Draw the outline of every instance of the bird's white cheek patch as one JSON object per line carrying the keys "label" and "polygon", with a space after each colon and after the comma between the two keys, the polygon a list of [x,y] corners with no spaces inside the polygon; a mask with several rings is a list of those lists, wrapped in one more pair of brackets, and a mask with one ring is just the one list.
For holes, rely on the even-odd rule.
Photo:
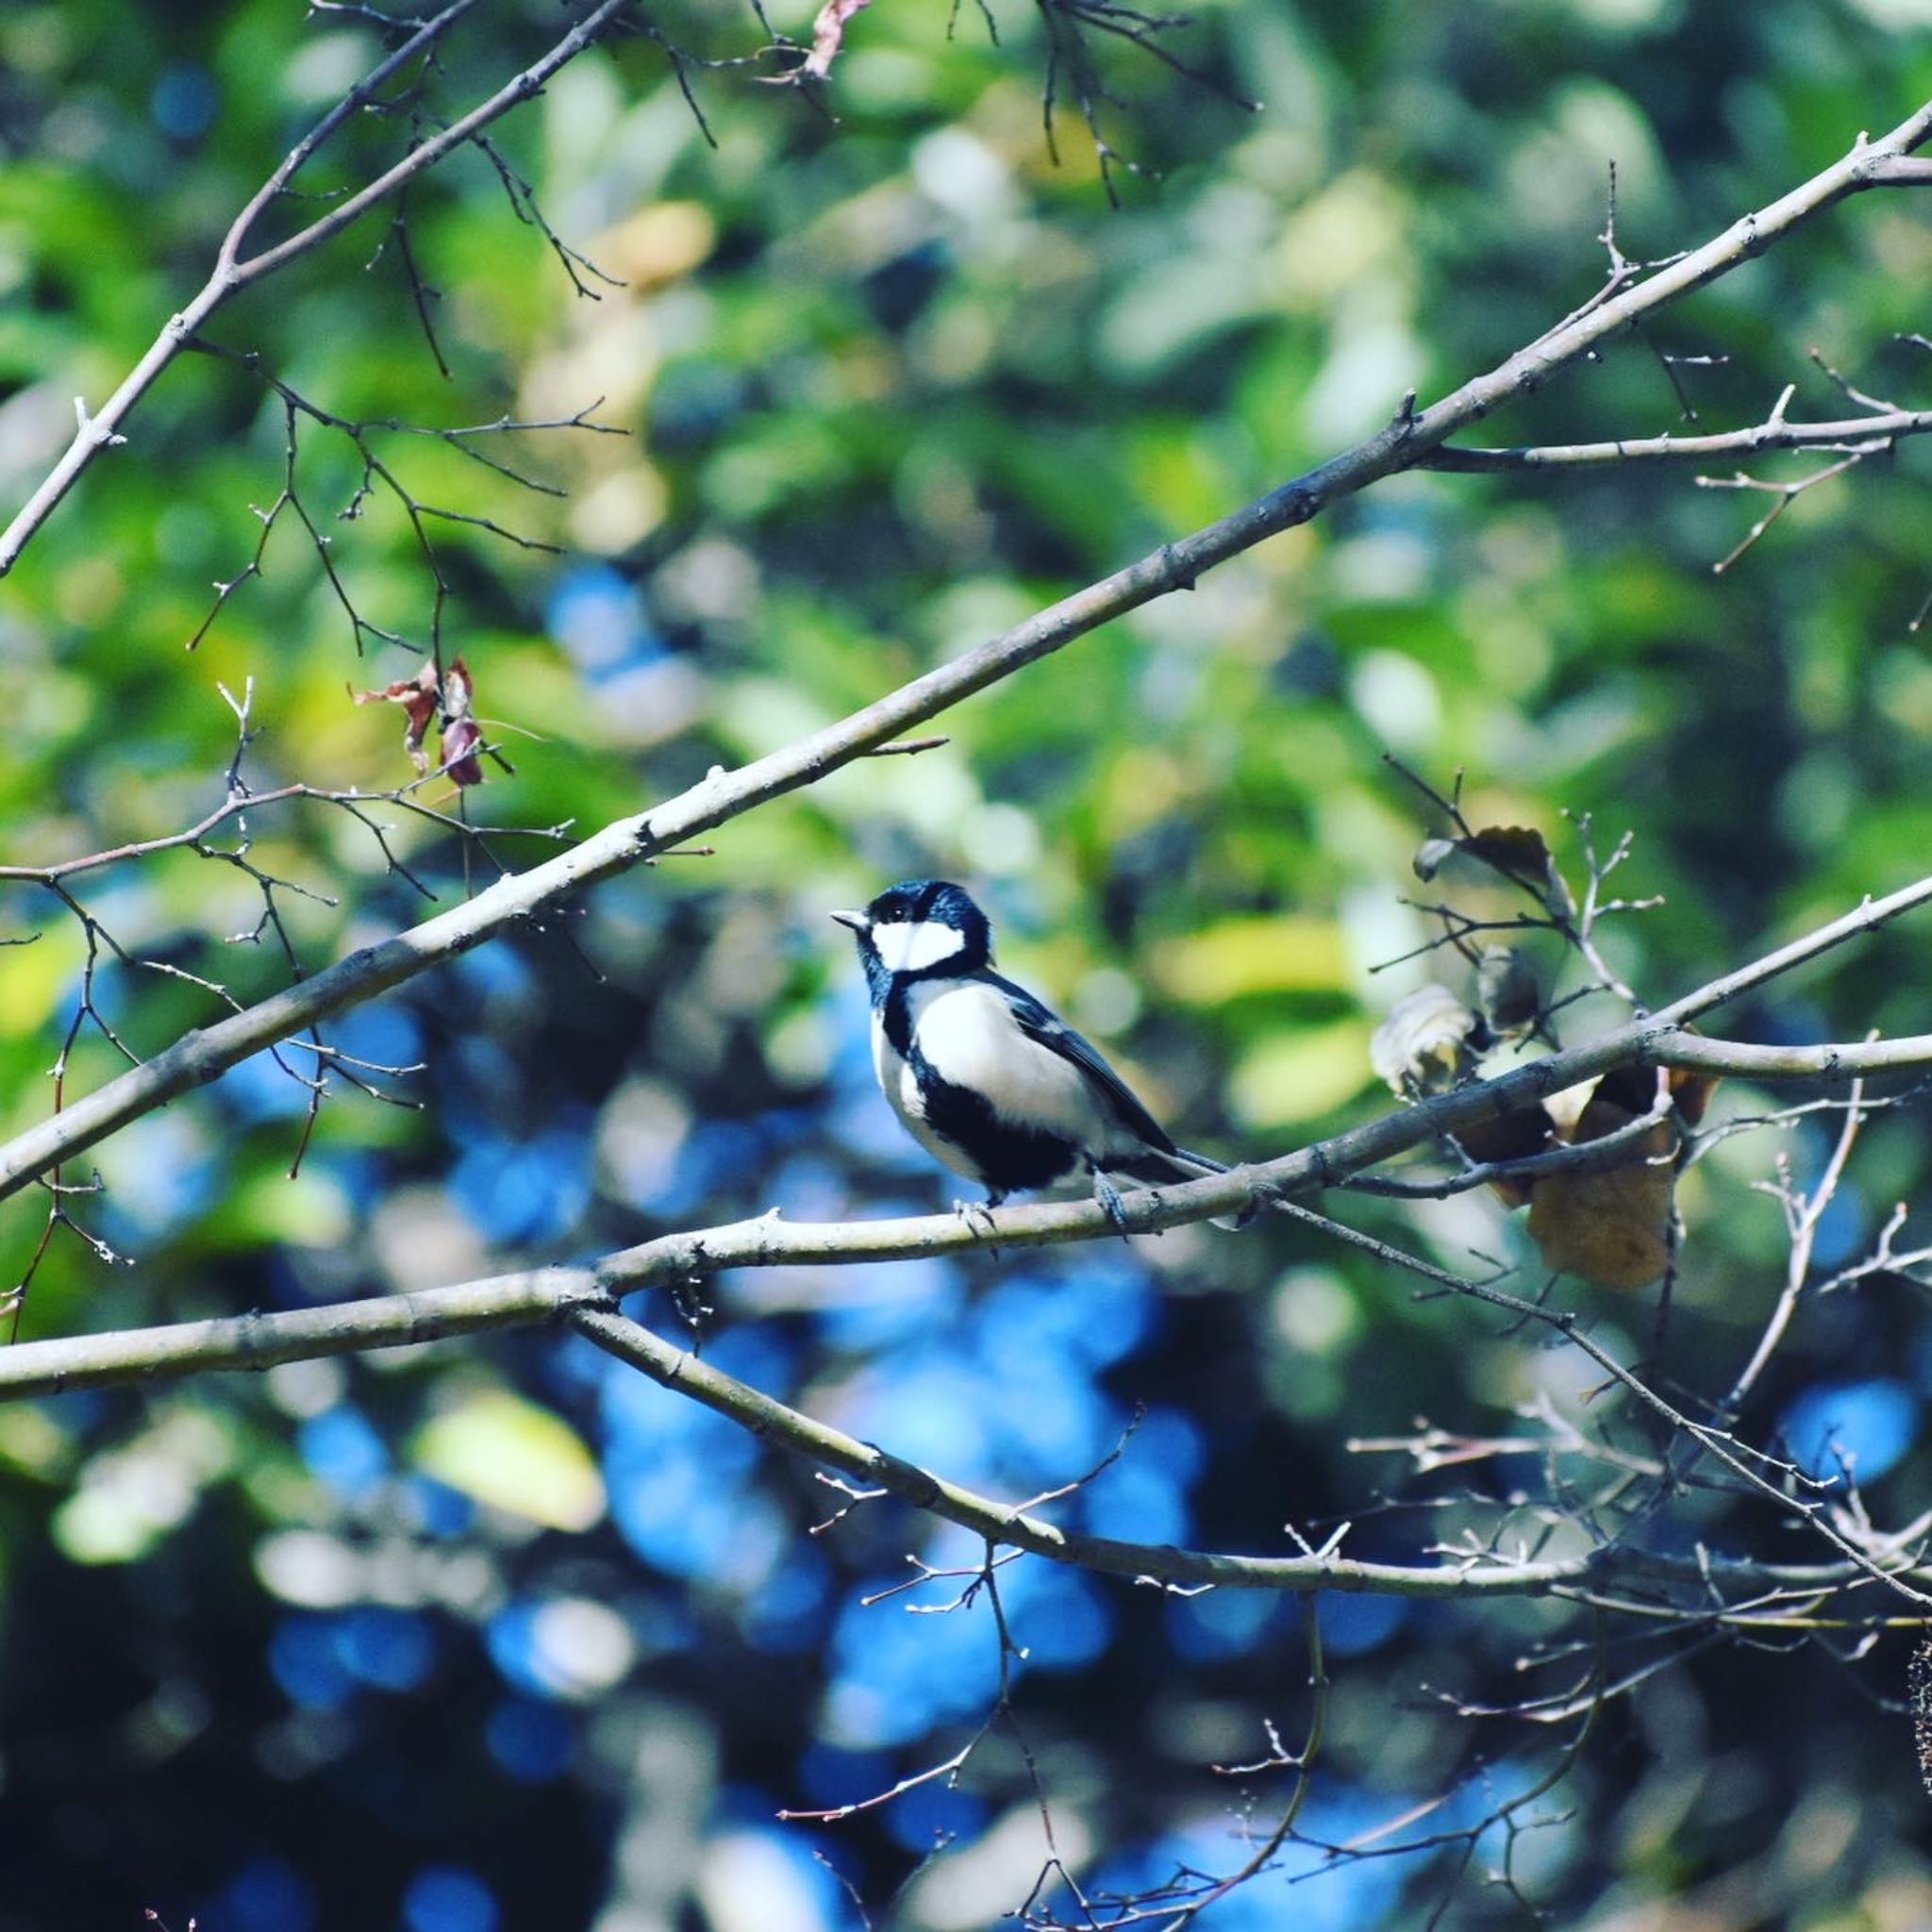
{"label": "bird's white cheek patch", "polygon": [[963,944],[963,936],[955,928],[936,920],[885,922],[873,925],[870,935],[884,965],[891,972],[919,972],[939,964],[958,954]]}

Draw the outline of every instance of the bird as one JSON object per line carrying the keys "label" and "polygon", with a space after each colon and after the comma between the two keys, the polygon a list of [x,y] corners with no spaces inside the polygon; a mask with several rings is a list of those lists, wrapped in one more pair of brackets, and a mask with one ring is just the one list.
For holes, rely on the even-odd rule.
{"label": "bird", "polygon": [[[1180,1148],[1094,1046],[1027,991],[994,971],[991,922],[966,891],[950,881],[921,878],[893,884],[861,910],[834,910],[829,916],[854,932],[872,1001],[874,1067],[885,1097],[910,1136],[953,1173],[985,1187],[989,1210],[1017,1191],[1093,1192],[1122,1235],[1127,1228],[1114,1175],[1151,1185],[1184,1181],[1227,1171],[1224,1162]],[[955,1203],[969,1217],[976,1207]]]}

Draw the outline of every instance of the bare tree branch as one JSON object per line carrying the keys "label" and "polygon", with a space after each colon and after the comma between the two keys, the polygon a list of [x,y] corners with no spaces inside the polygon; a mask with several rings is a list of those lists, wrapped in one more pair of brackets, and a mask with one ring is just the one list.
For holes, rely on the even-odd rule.
{"label": "bare tree branch", "polygon": [[1488,473],[1517,470],[1579,468],[1626,463],[1705,460],[1715,457],[1753,455],[1790,450],[1815,450],[1861,456],[1879,452],[1901,440],[1932,432],[1932,410],[1890,409],[1861,417],[1816,423],[1792,424],[1774,416],[1757,425],[1732,431],[1693,436],[1663,435],[1564,444],[1476,449],[1451,445],[1438,450],[1417,467],[1443,473]]}
{"label": "bare tree branch", "polygon": [[549,50],[475,108],[415,147],[384,174],[290,237],[245,259],[241,253],[258,217],[283,192],[303,164],[395,74],[430,49],[475,8],[476,0],[454,0],[370,71],[289,154],[236,218],[220,247],[214,271],[199,291],[167,325],[96,415],[77,404],[79,422],[75,438],[52,471],[0,536],[0,577],[10,572],[25,547],[101,450],[125,442],[122,425],[156,380],[189,345],[190,341],[232,296],[322,244],[509,111],[541,92],[545,81],[591,44],[629,0],[604,0]]}
{"label": "bare tree branch", "polygon": [[[1264,1557],[1139,1544],[1069,1531],[1014,1506],[994,1502],[778,1402],[614,1312],[609,1295],[630,1276],[620,1257],[601,1268],[533,1271],[438,1290],[319,1308],[239,1317],[91,1338],[25,1343],[0,1353],[0,1396],[12,1399],[216,1368],[260,1371],[280,1362],[561,1320],[664,1387],[711,1408],[776,1446],[979,1534],[993,1546],[1022,1550],[1090,1570],[1168,1586],[1386,1593],[1436,1599],[1569,1594],[1618,1576],[1624,1586],[1724,1582],[1740,1591],[1777,1591],[1781,1603],[1870,1586],[1860,1565],[1776,1563],[1650,1552],[1621,1544],[1533,1561],[1498,1550],[1447,1551],[1448,1561],[1426,1564],[1369,1563],[1341,1557],[1332,1546],[1292,1557]],[[1915,1551],[1896,1538],[1880,1544],[1872,1558],[1890,1577],[1923,1580]],[[955,1216],[873,1225],[903,1231],[922,1229],[956,1247],[978,1242]],[[1693,1621],[1719,1614],[1748,1623],[1751,1610],[1704,1605]],[[1632,1608],[1655,1615],[1669,1606],[1654,1594]],[[714,1231],[722,1263],[732,1228]]]}
{"label": "bare tree branch", "polygon": [[169,1378],[204,1370],[263,1370],[282,1362],[399,1346],[557,1319],[580,1303],[607,1303],[610,1290],[591,1271],[553,1269],[520,1272],[447,1288],[333,1305],[17,1344],[0,1352],[0,1389],[8,1398]]}

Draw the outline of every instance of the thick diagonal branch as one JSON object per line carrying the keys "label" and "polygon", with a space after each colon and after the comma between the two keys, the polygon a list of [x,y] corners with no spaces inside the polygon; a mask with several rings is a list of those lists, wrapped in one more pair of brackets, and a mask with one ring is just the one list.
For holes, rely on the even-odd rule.
{"label": "thick diagonal branch", "polygon": [[[1304,1196],[1339,1185],[1385,1160],[1619,1067],[1639,1064],[1744,1067],[1757,1079],[1828,1080],[1878,1070],[1932,1065],[1932,1037],[1773,1048],[1742,1046],[1686,1031],[1681,1022],[1893,916],[1880,901],[1689,994],[1657,1016],[1480,1082],[1392,1111],[1287,1156],[1173,1187],[1122,1195],[1118,1220],[1097,1202],[1030,1204],[963,1217],[954,1214],[824,1224],[788,1223],[774,1213],[733,1224],[665,1235],[606,1257],[594,1269],[552,1269],[314,1309],[249,1315],[165,1327],[39,1341],[0,1350],[0,1401],[215,1370],[265,1368],[280,1361],[407,1344],[492,1328],[540,1324],[620,1294],[675,1284],[728,1269],[873,1262],[1109,1238],[1121,1230],[1147,1234],[1245,1208],[1257,1195]],[[1921,899],[1932,894],[1929,880],[1911,890]]]}

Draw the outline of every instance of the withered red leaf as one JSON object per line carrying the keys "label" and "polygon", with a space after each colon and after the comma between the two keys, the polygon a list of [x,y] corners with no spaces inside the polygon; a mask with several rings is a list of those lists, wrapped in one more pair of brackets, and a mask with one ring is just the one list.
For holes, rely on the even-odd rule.
{"label": "withered red leaf", "polygon": [[479,759],[475,755],[482,743],[482,733],[473,720],[468,717],[447,721],[441,737],[442,769],[459,787],[481,784],[484,776]]}
{"label": "withered red leaf", "polygon": [[483,774],[478,754],[482,747],[482,733],[471,715],[475,685],[461,656],[454,659],[439,682],[434,660],[425,660],[412,677],[396,681],[380,690],[351,692],[356,705],[391,701],[402,707],[406,717],[404,746],[419,776],[427,776],[430,767],[423,747],[430,723],[441,712],[441,767],[459,787],[482,783]]}
{"label": "withered red leaf", "polygon": [[812,45],[807,58],[795,72],[799,75],[823,80],[828,76],[832,63],[841,49],[845,26],[851,18],[869,5],[871,0],[826,0],[814,20]]}
{"label": "withered red leaf", "polygon": [[472,715],[474,681],[460,654],[452,662],[443,677],[441,742],[442,767],[458,786],[480,785],[484,776],[477,752],[483,743],[482,733]]}
{"label": "withered red leaf", "polygon": [[356,705],[388,701],[402,705],[406,715],[405,748],[419,775],[425,774],[429,766],[422,748],[429,723],[437,711],[439,700],[437,675],[433,662],[425,661],[411,678],[396,681],[378,691],[358,691],[352,693]]}

